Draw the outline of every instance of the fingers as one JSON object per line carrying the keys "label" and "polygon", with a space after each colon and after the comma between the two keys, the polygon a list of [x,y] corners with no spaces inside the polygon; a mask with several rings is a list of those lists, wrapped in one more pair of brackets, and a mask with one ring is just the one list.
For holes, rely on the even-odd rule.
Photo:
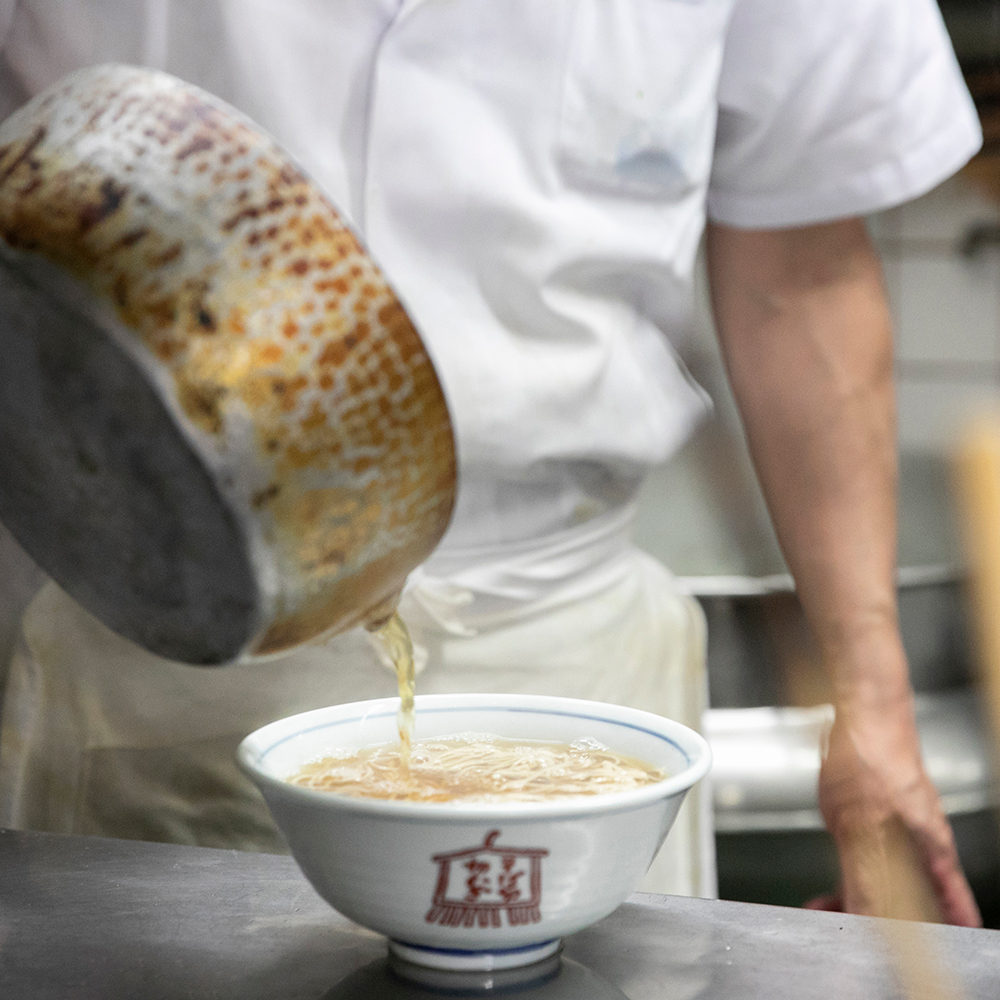
{"label": "fingers", "polygon": [[926,866],[941,913],[942,920],[946,923],[969,927],[982,927],[983,924],[979,909],[967,880],[962,871],[950,827],[948,831],[951,848],[950,852],[943,852],[927,860]]}
{"label": "fingers", "polygon": [[926,830],[912,831],[897,817],[840,833],[837,840],[843,876],[843,904],[847,912],[897,919],[952,923],[972,927],[982,926],[981,918],[971,890],[962,872],[950,829],[942,816],[934,837]]}
{"label": "fingers", "polygon": [[941,907],[943,919],[946,923],[967,927],[980,928],[984,925],[977,903],[968,883],[960,871],[954,871],[941,880],[938,889],[938,900]]}
{"label": "fingers", "polygon": [[899,847],[901,830],[895,836],[883,835],[841,836],[837,844],[845,885],[833,893],[816,897],[803,904],[804,909],[937,921],[968,927],[982,927],[982,919],[974,896],[961,868],[950,827],[944,822],[949,844],[940,844],[932,851],[921,852],[920,839],[905,834],[906,847]]}
{"label": "fingers", "polygon": [[915,726],[902,724],[894,737],[891,722],[862,724],[853,719],[834,724],[820,777],[820,805],[828,827],[836,841],[842,872],[841,901],[846,912],[981,927],[981,920],[975,900],[961,868],[953,834],[934,787],[922,765],[915,739]]}
{"label": "fingers", "polygon": [[982,927],[982,920],[974,896],[963,872],[952,829],[942,809],[936,792],[930,787],[926,791],[927,804],[925,812],[921,811],[920,821],[910,820],[907,825],[916,863],[926,872],[944,922],[963,926]]}

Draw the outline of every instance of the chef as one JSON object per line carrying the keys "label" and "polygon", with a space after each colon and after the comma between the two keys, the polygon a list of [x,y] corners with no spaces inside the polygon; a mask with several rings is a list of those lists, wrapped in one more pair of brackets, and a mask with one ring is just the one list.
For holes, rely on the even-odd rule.
{"label": "chef", "polygon": [[[461,488],[450,529],[435,555],[413,575],[401,606],[422,655],[418,691],[524,691],[594,698],[647,708],[697,727],[705,707],[704,624],[696,605],[678,593],[669,573],[629,542],[635,494],[648,468],[669,458],[710,405],[674,353],[687,318],[696,253],[704,235],[720,343],[773,520],[832,681],[837,713],[821,778],[820,801],[843,862],[842,907],[864,913],[876,906],[866,867],[864,831],[886,821],[907,830],[947,920],[974,925],[979,918],[936,794],[922,765],[894,598],[895,427],[890,324],[878,262],[859,218],[922,194],[957,170],[980,146],[980,129],[932,0],[173,0],[0,0],[0,99],[7,110],[76,67],[110,60],[157,67],[200,85],[252,116],[298,158],[350,219],[415,317],[442,380],[457,432]],[[281,847],[262,804],[231,764],[236,741],[259,724],[314,706],[393,693],[393,681],[362,631],[340,635],[275,661],[204,671],[160,660],[117,638],[48,582],[28,608],[8,677],[0,752],[0,825],[267,850]],[[649,874],[645,888],[710,896],[715,891],[707,797],[693,796]]]}

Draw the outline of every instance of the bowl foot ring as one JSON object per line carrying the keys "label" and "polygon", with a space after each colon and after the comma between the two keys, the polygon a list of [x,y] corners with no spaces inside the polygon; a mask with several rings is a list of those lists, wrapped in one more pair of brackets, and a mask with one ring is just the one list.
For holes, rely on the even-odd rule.
{"label": "bowl foot ring", "polygon": [[521,967],[539,962],[557,953],[562,941],[557,938],[520,947],[488,951],[436,948],[393,940],[388,941],[391,954],[407,963],[437,969],[464,971],[489,971]]}

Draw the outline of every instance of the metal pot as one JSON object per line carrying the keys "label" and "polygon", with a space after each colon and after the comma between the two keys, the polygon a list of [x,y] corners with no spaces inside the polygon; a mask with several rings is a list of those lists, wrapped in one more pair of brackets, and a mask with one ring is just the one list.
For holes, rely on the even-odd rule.
{"label": "metal pot", "polygon": [[156,653],[195,664],[217,664],[278,652],[325,632],[341,630],[390,610],[409,571],[429,554],[445,529],[455,496],[455,446],[444,398],[421,340],[386,280],[331,203],[277,145],[246,118],[210,95],[159,72],[106,65],[79,71],[40,94],[0,127],[0,518],[29,554],[74,597],[116,631]]}

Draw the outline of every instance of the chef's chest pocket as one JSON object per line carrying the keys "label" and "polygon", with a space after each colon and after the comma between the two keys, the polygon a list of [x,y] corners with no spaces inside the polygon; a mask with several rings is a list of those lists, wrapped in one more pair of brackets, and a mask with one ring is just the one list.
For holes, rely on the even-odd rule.
{"label": "chef's chest pocket", "polygon": [[707,181],[711,165],[716,116],[716,95],[726,28],[733,0],[574,0],[571,33],[566,57],[557,143],[558,166],[567,184],[627,196],[668,200],[680,198]]}

